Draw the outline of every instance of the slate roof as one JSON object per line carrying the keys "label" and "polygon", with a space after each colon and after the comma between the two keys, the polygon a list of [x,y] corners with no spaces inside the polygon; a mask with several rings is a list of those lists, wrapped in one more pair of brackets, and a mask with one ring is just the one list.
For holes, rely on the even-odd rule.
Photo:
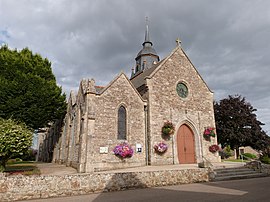
{"label": "slate roof", "polygon": [[149,55],[158,56],[155,50],[152,46],[143,46],[142,50],[137,54],[136,58],[137,60],[140,56],[145,55]]}
{"label": "slate roof", "polygon": [[143,71],[141,73],[130,79],[131,83],[136,87],[134,88],[137,88],[143,85],[144,83],[145,85],[145,77],[149,76],[162,62],[164,59],[162,60],[156,64],[155,64],[150,68]]}

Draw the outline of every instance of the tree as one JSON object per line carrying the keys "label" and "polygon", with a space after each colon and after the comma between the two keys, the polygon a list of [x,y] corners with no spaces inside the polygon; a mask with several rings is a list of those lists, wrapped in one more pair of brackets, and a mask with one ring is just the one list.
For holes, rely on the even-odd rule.
{"label": "tree", "polygon": [[0,118],[0,172],[5,167],[7,160],[13,156],[18,155],[22,155],[27,152],[30,147],[32,143],[32,137],[33,131],[27,127],[24,123],[19,123],[14,121],[10,119],[7,120]]}
{"label": "tree", "polygon": [[10,50],[7,45],[0,47],[0,117],[7,119],[12,118],[26,123],[30,127],[37,129],[45,126],[48,122],[53,121],[63,116],[66,109],[65,95],[62,92],[61,87],[57,86],[56,81],[51,69],[51,63],[45,58],[44,60],[39,54],[33,54],[27,47],[20,51],[14,50]]}
{"label": "tree", "polygon": [[266,148],[270,138],[266,134],[261,127],[264,124],[257,120],[256,114],[253,112],[258,111],[252,107],[250,103],[246,102],[245,98],[239,95],[233,96],[230,95],[226,98],[214,103],[214,108],[216,124],[216,128],[218,136],[218,142],[222,144],[222,146],[229,146],[237,150],[237,157],[239,154],[239,146],[250,146],[254,148],[254,149],[263,150]]}

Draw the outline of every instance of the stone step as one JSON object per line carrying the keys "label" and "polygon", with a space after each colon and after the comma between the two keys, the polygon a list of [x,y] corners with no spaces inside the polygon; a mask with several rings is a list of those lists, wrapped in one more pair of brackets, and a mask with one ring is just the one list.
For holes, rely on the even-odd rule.
{"label": "stone step", "polygon": [[243,167],[239,167],[241,168],[236,168],[220,169],[214,169],[214,171],[215,171],[217,175],[221,175],[232,174],[243,173],[258,172],[254,170],[249,168]]}
{"label": "stone step", "polygon": [[243,166],[242,167],[238,167],[228,168],[215,168],[214,170],[217,172],[231,172],[237,170],[249,170],[251,169]]}
{"label": "stone step", "polygon": [[217,176],[228,176],[243,175],[247,175],[257,173],[259,173],[253,170],[248,170],[246,171],[241,171],[227,172],[217,173]]}
{"label": "stone step", "polygon": [[269,176],[267,174],[263,173],[254,173],[252,174],[239,175],[223,176],[217,176],[213,179],[210,181],[223,181],[230,180],[245,179],[256,178]]}
{"label": "stone step", "polygon": [[220,181],[227,180],[242,179],[255,178],[259,177],[263,177],[267,176],[267,175],[258,171],[245,167],[239,167],[235,168],[230,168],[214,169],[214,177],[210,180],[213,181]]}

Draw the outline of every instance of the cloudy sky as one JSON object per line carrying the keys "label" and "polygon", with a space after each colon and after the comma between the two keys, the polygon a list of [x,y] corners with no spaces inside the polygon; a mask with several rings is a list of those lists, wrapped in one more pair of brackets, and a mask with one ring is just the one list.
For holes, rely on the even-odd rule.
{"label": "cloudy sky", "polygon": [[0,0],[0,44],[7,44],[12,48],[20,49],[27,47],[36,53],[48,58],[53,64],[53,71],[59,84],[68,95],[71,89],[77,90],[81,78],[95,78],[97,85],[107,85],[120,71],[124,71],[129,77],[131,68],[135,65],[135,57],[142,47],[145,29],[145,17],[149,16],[150,37],[155,49],[161,58],[166,57],[175,46],[175,38],[180,37],[182,42],[182,46],[199,72],[214,92],[216,101],[225,98],[229,95],[241,94],[258,110],[256,113],[260,121],[266,124],[263,128],[270,136],[270,111],[269,107],[270,93],[269,89],[270,83],[270,0],[264,0],[165,0],[75,0]]}

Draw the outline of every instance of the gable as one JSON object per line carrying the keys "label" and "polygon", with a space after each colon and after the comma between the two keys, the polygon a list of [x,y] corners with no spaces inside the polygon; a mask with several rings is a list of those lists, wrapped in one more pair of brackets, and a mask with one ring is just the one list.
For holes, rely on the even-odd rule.
{"label": "gable", "polygon": [[[145,78],[147,86],[149,90],[147,99],[148,99],[152,109],[159,110],[164,110],[161,106],[168,108],[182,110],[201,111],[205,111],[209,112],[213,110],[213,93],[206,84],[194,66],[181,48],[177,46],[177,48],[173,50],[171,54],[166,58],[159,65],[150,75]],[[179,89],[182,83],[186,87],[187,91],[185,93],[183,88]],[[181,92],[182,91],[186,96],[181,96]]]}
{"label": "gable", "polygon": [[176,67],[181,67],[183,68],[181,69],[185,69],[190,73],[194,75],[192,76],[197,76],[198,78],[207,89],[212,93],[211,89],[209,88],[207,84],[201,76],[194,65],[193,64],[182,48],[179,46],[177,46],[171,53],[171,54],[162,61],[147,78],[150,79],[156,75],[160,70],[161,69],[167,66],[168,66],[167,63],[171,63],[174,64],[175,70],[174,72],[168,68],[167,67],[167,71],[171,71],[172,72],[168,72],[172,74],[178,70],[180,69]]}
{"label": "gable", "polygon": [[[119,95],[119,96],[123,96],[123,92],[124,94],[126,93],[135,95],[135,96],[143,102],[144,102],[143,98],[141,96],[133,85],[124,73],[120,73],[117,77],[110,82],[100,93],[101,97],[109,91],[118,91]],[[123,88],[128,88],[128,92],[126,92],[124,93]]]}

